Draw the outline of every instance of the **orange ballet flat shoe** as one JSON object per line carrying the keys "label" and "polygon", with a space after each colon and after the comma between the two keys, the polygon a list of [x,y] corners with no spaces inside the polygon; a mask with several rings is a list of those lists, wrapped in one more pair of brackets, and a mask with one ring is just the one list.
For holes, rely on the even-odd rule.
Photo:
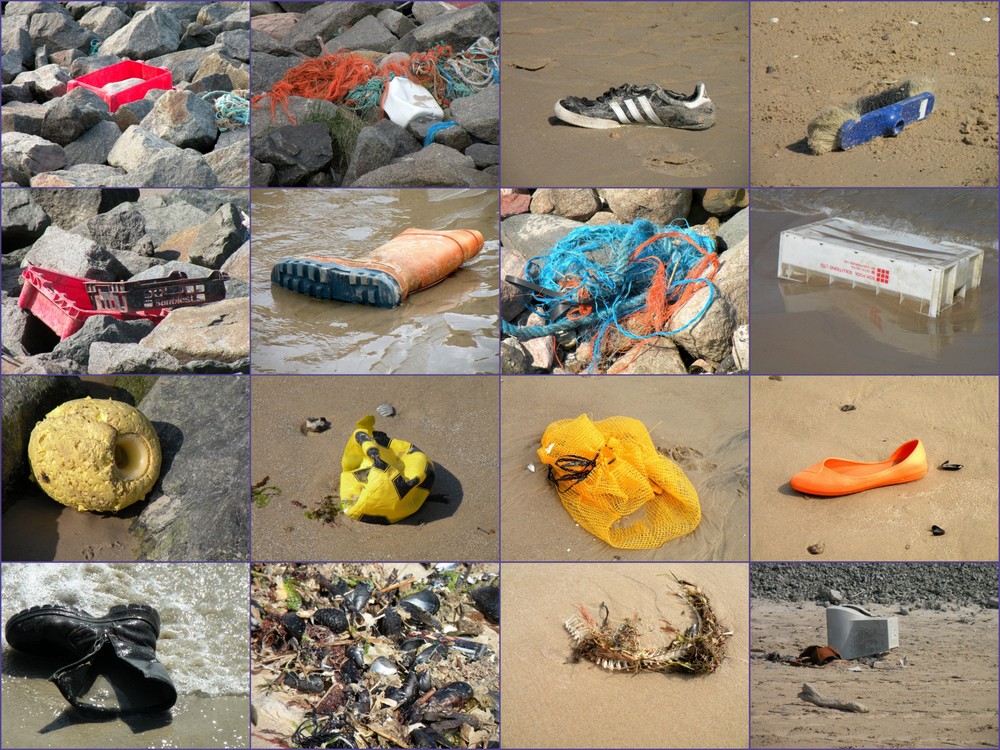
{"label": "orange ballet flat shoe", "polygon": [[924,446],[920,440],[910,440],[902,445],[885,461],[871,463],[852,461],[839,458],[829,458],[798,473],[791,478],[790,483],[792,488],[805,494],[819,496],[842,496],[878,487],[914,481],[925,476],[928,468]]}

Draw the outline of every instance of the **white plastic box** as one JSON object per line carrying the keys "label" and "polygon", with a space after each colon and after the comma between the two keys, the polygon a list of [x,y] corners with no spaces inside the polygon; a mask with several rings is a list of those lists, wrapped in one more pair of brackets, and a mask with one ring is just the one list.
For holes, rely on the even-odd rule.
{"label": "white plastic box", "polygon": [[890,294],[916,301],[922,314],[933,317],[965,296],[967,290],[980,285],[984,250],[947,241],[933,241],[917,235],[863,224],[840,218],[831,218],[781,232],[779,247],[778,278],[796,281],[808,281],[814,278],[826,278],[829,283],[842,282],[874,290],[878,294]]}
{"label": "white plastic box", "polygon": [[837,650],[843,659],[853,659],[882,653],[899,646],[899,629],[897,616],[877,617],[858,606],[850,605],[827,607],[826,612],[828,644]]}

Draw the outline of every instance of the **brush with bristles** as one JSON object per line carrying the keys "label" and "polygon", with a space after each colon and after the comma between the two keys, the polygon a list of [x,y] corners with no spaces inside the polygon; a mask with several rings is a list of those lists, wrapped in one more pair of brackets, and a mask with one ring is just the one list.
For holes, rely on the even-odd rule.
{"label": "brush with bristles", "polygon": [[[807,143],[814,154],[827,153],[835,149],[846,148],[842,142],[842,129],[845,124],[860,121],[863,116],[919,96],[923,94],[932,94],[932,82],[925,78],[915,78],[904,82],[885,91],[860,98],[853,104],[846,107],[832,107],[823,111],[809,123]],[[913,120],[924,119],[930,112],[925,105],[923,109],[912,114],[917,115]],[[930,96],[930,107],[933,108],[933,97]],[[903,129],[900,123],[898,130]]]}

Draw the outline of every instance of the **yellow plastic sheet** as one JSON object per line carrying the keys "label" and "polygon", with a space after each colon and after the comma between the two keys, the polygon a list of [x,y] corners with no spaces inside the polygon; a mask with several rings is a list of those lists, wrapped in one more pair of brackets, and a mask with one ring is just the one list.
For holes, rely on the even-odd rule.
{"label": "yellow plastic sheet", "polygon": [[434,466],[427,456],[410,443],[374,430],[375,416],[367,416],[357,423],[343,454],[340,487],[340,495],[345,514],[355,519],[369,518],[384,519],[390,523],[395,523],[415,513],[429,496],[434,479]]}

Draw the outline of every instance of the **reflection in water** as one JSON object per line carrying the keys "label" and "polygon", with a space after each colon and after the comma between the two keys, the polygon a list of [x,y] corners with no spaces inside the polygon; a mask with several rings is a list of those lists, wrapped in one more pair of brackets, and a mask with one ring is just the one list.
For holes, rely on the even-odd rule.
{"label": "reflection in water", "polygon": [[[497,313],[498,309],[497,192],[488,190],[285,190],[253,190],[252,285],[252,368],[256,373],[494,373],[498,371]],[[438,230],[477,229],[487,238],[486,246],[477,257],[439,284],[409,297],[400,307],[390,309],[318,300],[270,284],[271,265],[284,256],[306,254],[359,258],[409,227]]]}
{"label": "reflection in water", "polygon": [[[997,194],[992,190],[823,190],[756,190],[752,202],[751,265],[751,368],[755,373],[817,373],[986,374],[997,372],[998,277]],[[985,251],[981,284],[934,319],[920,313],[917,304],[865,289],[814,279],[807,284],[777,279],[779,232],[833,216],[925,236],[934,241],[948,241],[977,246]]]}

